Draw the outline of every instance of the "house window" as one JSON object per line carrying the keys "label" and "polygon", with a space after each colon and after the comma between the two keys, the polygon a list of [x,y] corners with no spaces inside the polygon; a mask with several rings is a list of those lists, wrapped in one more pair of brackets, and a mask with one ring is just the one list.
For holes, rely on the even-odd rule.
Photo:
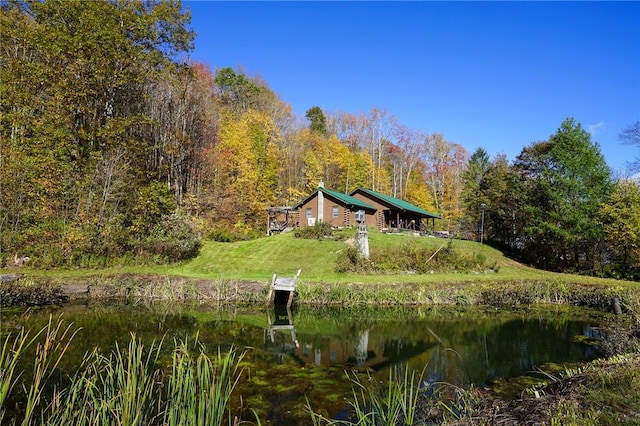
{"label": "house window", "polygon": [[333,206],[332,209],[332,217],[334,218],[338,218],[339,216],[339,207],[337,206]]}
{"label": "house window", "polygon": [[306,208],[306,218],[311,218],[312,216],[312,208]]}

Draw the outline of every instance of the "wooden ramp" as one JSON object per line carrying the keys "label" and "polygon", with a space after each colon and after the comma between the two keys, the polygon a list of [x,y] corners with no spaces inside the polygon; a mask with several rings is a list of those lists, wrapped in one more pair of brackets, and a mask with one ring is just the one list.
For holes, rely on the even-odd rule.
{"label": "wooden ramp", "polygon": [[[292,305],[295,292],[295,288],[299,277],[301,273],[301,269],[299,269],[293,278],[286,277],[280,277],[274,273],[271,284],[268,299],[268,303],[279,304],[285,304],[288,308]],[[285,303],[280,302],[284,299]]]}

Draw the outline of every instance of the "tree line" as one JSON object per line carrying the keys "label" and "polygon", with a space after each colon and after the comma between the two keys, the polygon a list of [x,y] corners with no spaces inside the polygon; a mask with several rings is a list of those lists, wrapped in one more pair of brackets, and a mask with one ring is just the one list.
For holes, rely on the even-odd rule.
{"label": "tree line", "polygon": [[[259,77],[231,67],[212,70],[205,64],[187,60],[195,35],[189,28],[190,17],[179,2],[159,1],[2,0],[0,22],[0,259],[8,261],[17,253],[43,266],[103,264],[121,260],[143,259],[163,262],[191,257],[198,253],[200,237],[232,239],[263,235],[267,206],[293,206],[324,181],[326,187],[347,193],[361,185],[403,199],[444,217],[436,226],[475,239],[479,205],[486,204],[486,242],[528,253],[532,241],[548,241],[550,236],[562,234],[559,228],[534,237],[535,229],[546,229],[547,222],[521,222],[536,217],[533,202],[540,211],[571,195],[573,204],[582,200],[581,195],[558,194],[537,168],[555,166],[541,147],[528,147],[513,165],[502,158],[490,160],[476,152],[470,158],[463,146],[446,140],[442,134],[428,134],[406,127],[385,110],[375,107],[365,113],[329,112],[312,105],[301,118]],[[579,259],[580,269],[604,256],[602,246],[585,261],[586,253],[576,253],[577,240],[568,237],[562,248],[545,247],[545,258],[571,256],[572,266]],[[577,226],[588,231],[587,240],[597,241],[602,227],[588,228],[577,217],[561,226]],[[518,182],[532,194],[526,199],[507,194],[507,186]],[[611,182],[602,188],[604,203],[620,184]],[[511,214],[512,230],[499,229],[506,214]],[[559,267],[550,261],[535,264],[549,268]],[[557,217],[566,218],[566,211],[557,211]],[[607,167],[600,171],[611,179]],[[582,210],[594,208],[595,201]]]}
{"label": "tree line", "polygon": [[[463,197],[467,213],[465,224],[468,230],[478,230],[488,243],[501,249],[512,257],[539,268],[562,272],[574,272],[636,279],[640,279],[640,180],[631,178],[613,179],[612,173],[600,151],[599,146],[591,140],[591,135],[572,118],[567,118],[548,140],[536,142],[524,147],[514,162],[509,163],[503,155],[491,160],[481,147],[471,155],[464,177],[465,183]],[[636,133],[640,127],[640,121],[625,129],[622,138],[635,128]],[[634,143],[640,145],[640,139],[636,138]]]}

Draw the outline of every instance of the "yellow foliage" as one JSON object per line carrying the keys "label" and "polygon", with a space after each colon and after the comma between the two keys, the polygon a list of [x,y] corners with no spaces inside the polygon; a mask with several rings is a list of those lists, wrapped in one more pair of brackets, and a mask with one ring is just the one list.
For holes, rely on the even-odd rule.
{"label": "yellow foliage", "polygon": [[278,147],[279,133],[271,117],[264,113],[251,110],[247,110],[236,119],[230,115],[225,118],[219,134],[220,139],[216,151],[216,160],[217,178],[216,184],[221,199],[226,200],[217,207],[228,206],[236,212],[227,211],[224,215],[228,217],[235,215],[236,221],[243,222],[247,219],[251,222],[262,220],[261,214],[266,207],[270,205],[275,198],[276,181],[278,173]]}
{"label": "yellow foliage", "polygon": [[416,180],[414,175],[409,181],[407,185],[406,200],[407,201],[430,212],[437,213],[433,199],[431,194],[425,183],[417,179]]}

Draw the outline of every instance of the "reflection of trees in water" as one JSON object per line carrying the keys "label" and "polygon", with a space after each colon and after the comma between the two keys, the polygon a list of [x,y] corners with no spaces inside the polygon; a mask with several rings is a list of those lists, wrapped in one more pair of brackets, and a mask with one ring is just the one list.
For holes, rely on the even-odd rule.
{"label": "reflection of trees in water", "polygon": [[[387,367],[391,370],[391,374],[394,379],[403,380],[407,371],[415,371],[422,375],[423,386],[444,382],[460,385],[468,383],[468,378],[463,361],[455,350],[447,346],[445,342],[436,335],[430,329],[428,338],[420,342],[409,342],[398,339],[392,343],[387,341],[387,355],[390,347],[395,349],[396,355],[390,357]],[[383,367],[382,364],[375,367]]]}
{"label": "reflection of trees in water", "polygon": [[468,376],[464,370],[464,365],[458,353],[451,348],[447,347],[445,341],[436,334],[431,328],[427,328],[429,332],[438,343],[429,352],[428,364],[425,367],[425,374],[424,381],[428,383],[443,382],[458,384],[467,384]]}
{"label": "reflection of trees in water", "polygon": [[[554,322],[548,325],[545,320],[520,318],[515,320],[497,322],[493,327],[480,327],[474,330],[468,322],[464,321],[457,323],[458,327],[451,327],[456,323],[436,322],[422,323],[422,341],[417,342],[400,337],[392,342],[387,341],[385,354],[389,356],[390,367],[396,362],[406,361],[414,371],[424,371],[424,378],[425,383],[444,382],[460,385],[467,385],[471,383],[478,385],[490,384],[495,378],[512,376],[522,374],[532,370],[534,366],[549,362],[567,362],[590,359],[594,356],[588,346],[572,343],[573,336],[583,333],[584,321],[574,321]],[[397,354],[391,354],[392,348]],[[424,335],[426,330],[430,336]]]}
{"label": "reflection of trees in water", "polygon": [[[473,384],[482,385],[497,377],[521,374],[544,362],[572,361],[593,356],[588,347],[571,343],[573,335],[584,334],[588,321],[575,310],[532,314],[496,312],[480,315],[477,309],[468,314],[462,310],[422,310],[398,309],[366,311],[324,309],[317,315],[303,307],[297,307],[290,319],[287,313],[270,316],[274,325],[293,326],[274,331],[274,352],[266,348],[264,331],[269,324],[265,310],[207,307],[153,310],[149,307],[93,305],[65,311],[65,319],[83,328],[66,358],[70,370],[76,368],[85,352],[95,344],[108,351],[117,339],[128,341],[132,330],[145,342],[164,337],[165,343],[198,333],[200,341],[212,352],[221,347],[224,351],[232,344],[237,347],[250,348],[246,360],[271,378],[283,373],[278,364],[290,366],[286,371],[294,375],[322,371],[322,375],[352,367],[356,370],[371,369],[377,371],[376,376],[386,380],[390,370],[393,377],[401,380],[407,371],[423,372],[425,382],[444,382],[459,385]],[[30,326],[37,328],[47,320],[49,312],[30,313]],[[24,318],[3,316],[5,324],[19,325]],[[322,365],[321,369],[297,370],[311,364]],[[298,338],[301,343],[298,349],[294,343]],[[337,369],[324,368],[339,365]],[[25,359],[31,366],[33,361]]]}

